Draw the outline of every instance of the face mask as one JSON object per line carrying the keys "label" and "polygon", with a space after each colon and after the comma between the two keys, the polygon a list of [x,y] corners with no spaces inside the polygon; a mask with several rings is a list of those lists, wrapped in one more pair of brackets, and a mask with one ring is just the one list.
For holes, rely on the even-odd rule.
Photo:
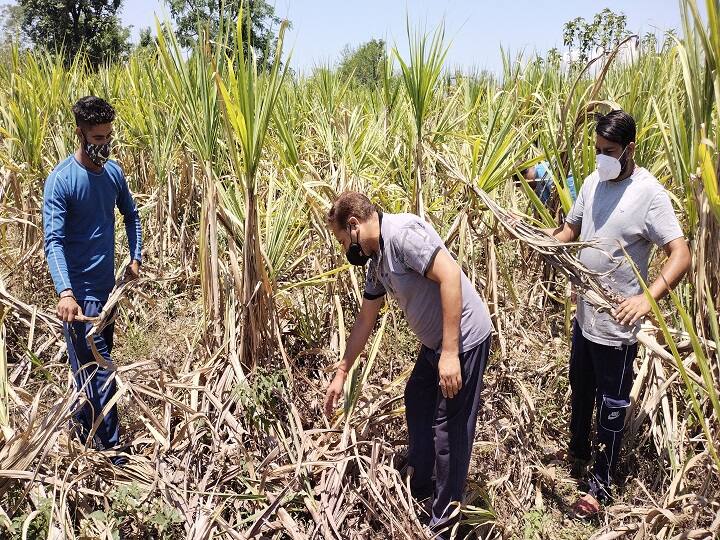
{"label": "face mask", "polygon": [[619,159],[607,155],[601,154],[596,154],[596,164],[600,182],[603,181],[613,180],[619,177],[625,169],[627,164],[627,159],[623,157],[628,147],[625,147]]}
{"label": "face mask", "polygon": [[97,166],[103,166],[108,161],[110,154],[110,143],[98,145],[87,142],[87,137],[83,131],[84,144],[83,148],[89,159]]}
{"label": "face mask", "polygon": [[358,230],[357,239],[354,243],[352,240],[352,234],[350,231],[351,237],[351,243],[346,253],[346,256],[349,263],[356,266],[364,266],[368,261],[371,258],[363,252],[362,248],[359,243],[359,232]]}

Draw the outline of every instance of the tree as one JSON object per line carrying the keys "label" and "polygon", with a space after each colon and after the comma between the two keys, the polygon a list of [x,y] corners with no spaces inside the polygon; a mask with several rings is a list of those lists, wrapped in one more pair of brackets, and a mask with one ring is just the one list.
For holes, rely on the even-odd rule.
{"label": "tree", "polygon": [[18,4],[8,4],[0,7],[0,28],[2,28],[3,42],[18,41],[22,41],[22,7]]}
{"label": "tree", "polygon": [[155,46],[156,42],[156,38],[153,37],[151,28],[147,27],[140,30],[138,48],[140,49],[144,49]]}
{"label": "tree", "polygon": [[341,59],[339,68],[341,76],[346,79],[352,75],[353,79],[360,84],[368,86],[375,86],[379,84],[382,79],[383,69],[383,62],[386,57],[385,41],[373,39],[355,48],[351,48],[348,44],[341,54]]}
{"label": "tree", "polygon": [[587,62],[596,49],[600,49],[605,52],[613,48],[629,35],[627,28],[627,19],[624,13],[617,14],[606,8],[594,16],[592,22],[588,22],[583,17],[578,17],[564,24],[564,45],[578,53],[578,60],[582,63]]}
{"label": "tree", "polygon": [[69,64],[81,50],[85,52],[91,65],[97,66],[108,61],[122,59],[129,51],[129,29],[121,26],[118,13],[123,0],[19,0],[22,33],[36,46],[45,47],[51,50],[62,51]]}
{"label": "tree", "polygon": [[557,48],[553,47],[548,52],[546,57],[546,61],[547,65],[559,70],[562,60],[562,55]]}
{"label": "tree", "polygon": [[656,34],[651,32],[648,32],[642,37],[641,44],[643,51],[651,53],[657,53],[657,48],[658,42]]}
{"label": "tree", "polygon": [[[211,38],[217,35],[222,21],[225,26],[232,24],[229,34],[231,42],[236,38],[234,30],[241,7],[243,15],[243,32],[247,27],[248,22],[250,22],[249,40],[257,56],[260,65],[270,65],[272,61],[273,49],[272,45],[276,40],[274,27],[280,23],[280,19],[276,16],[274,7],[265,0],[164,0],[169,7],[176,26],[176,34],[181,45],[190,48],[198,37],[199,28],[203,25],[207,27]],[[242,45],[246,49],[247,43]],[[268,57],[264,56],[267,50]]]}

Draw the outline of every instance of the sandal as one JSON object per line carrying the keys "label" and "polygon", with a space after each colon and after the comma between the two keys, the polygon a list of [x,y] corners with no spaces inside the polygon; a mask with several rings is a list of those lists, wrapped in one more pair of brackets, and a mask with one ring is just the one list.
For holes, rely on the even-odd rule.
{"label": "sandal", "polygon": [[586,520],[594,517],[598,515],[601,509],[601,504],[592,494],[586,494],[578,499],[571,509],[572,513],[576,518]]}

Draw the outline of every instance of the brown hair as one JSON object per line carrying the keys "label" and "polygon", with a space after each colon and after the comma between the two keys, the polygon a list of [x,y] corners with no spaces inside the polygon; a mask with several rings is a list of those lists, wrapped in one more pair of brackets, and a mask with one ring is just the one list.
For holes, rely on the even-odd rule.
{"label": "brown hair", "polygon": [[329,224],[343,229],[347,228],[347,224],[350,217],[354,217],[363,222],[370,218],[375,211],[375,207],[367,197],[361,193],[348,191],[341,194],[333,204],[327,214],[327,220]]}

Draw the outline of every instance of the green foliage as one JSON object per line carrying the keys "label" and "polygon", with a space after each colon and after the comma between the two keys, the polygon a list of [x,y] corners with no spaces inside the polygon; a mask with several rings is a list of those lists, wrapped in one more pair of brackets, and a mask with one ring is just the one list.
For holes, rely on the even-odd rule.
{"label": "green foliage", "polygon": [[[38,539],[47,537],[49,528],[50,518],[53,502],[50,498],[39,500],[36,510],[32,513],[19,515],[13,519],[12,524],[13,533],[11,539]],[[27,523],[25,523],[28,519],[32,520]]]}
{"label": "green foliage", "polygon": [[548,51],[546,60],[548,68],[552,69],[559,70],[561,63],[562,59],[562,55],[557,48],[553,47]]}
{"label": "green foliage", "polygon": [[[391,212],[407,211],[413,194],[410,178],[414,165],[425,173],[428,215],[479,288],[486,283],[488,297],[497,286],[482,275],[492,263],[485,239],[492,232],[493,219],[469,194],[463,179],[493,192],[503,204],[516,210],[538,198],[513,187],[508,178],[520,167],[547,158],[555,178],[562,181],[571,171],[579,182],[594,167],[593,132],[588,102],[616,102],[639,119],[638,161],[658,175],[693,218],[690,231],[698,231],[695,191],[700,181],[716,187],[718,118],[712,77],[707,83],[705,62],[717,57],[717,31],[657,52],[651,41],[633,64],[614,62],[596,92],[597,77],[562,70],[558,50],[543,58],[507,57],[504,76],[445,76],[442,39],[412,39],[399,76],[384,62],[380,85],[355,85],[333,70],[322,69],[311,78],[284,78],[282,70],[259,73],[252,54],[227,55],[225,38],[199,39],[190,52],[160,27],[154,55],[134,53],[126,65],[113,65],[90,74],[81,64],[67,70],[50,55],[11,48],[0,66],[2,134],[0,161],[14,171],[19,186],[16,207],[39,224],[40,181],[71,143],[69,104],[77,92],[98,91],[118,106],[118,156],[142,196],[153,253],[167,243],[166,261],[175,255],[188,280],[172,280],[168,311],[189,321],[201,311],[184,313],[197,294],[196,269],[211,257],[195,246],[196,235],[218,239],[220,288],[226,315],[222,344],[227,352],[239,344],[238,332],[261,327],[239,317],[267,289],[279,319],[272,341],[282,340],[295,367],[312,377],[345,351],[347,313],[354,311],[361,298],[361,273],[348,269],[324,221],[327,200],[343,189],[361,189]],[[186,364],[201,380],[170,372],[161,385],[184,403],[166,400],[173,448],[196,452],[187,470],[189,489],[174,491],[190,525],[208,517],[207,524],[241,532],[264,503],[262,488],[247,475],[208,476],[207,492],[199,493],[197,478],[239,430],[222,428],[226,413],[236,414],[240,427],[252,432],[241,440],[247,448],[247,471],[264,474],[253,462],[254,455],[264,459],[271,444],[281,448],[277,464],[301,463],[307,452],[293,453],[294,437],[261,437],[284,430],[289,380],[279,372],[255,370],[241,384],[243,370],[223,364],[230,354],[219,354],[220,369],[191,361]],[[403,410],[392,400],[400,395],[403,375],[395,377],[415,347],[411,332],[392,302],[386,310],[366,361],[357,363],[346,387],[347,429],[390,429]],[[102,496],[83,495],[83,505],[56,506],[56,523],[68,512],[94,512],[64,519],[88,538],[111,537],[132,528],[133,538],[182,537],[173,511],[135,485],[116,489],[106,508]],[[720,399],[703,389],[715,387],[716,351],[695,350],[687,368],[670,361],[667,391],[678,411],[672,416],[689,420],[667,447],[682,456],[705,450],[716,430]],[[588,538],[592,532],[562,523],[570,532],[558,532],[555,496],[543,497],[551,506],[509,513],[500,503],[497,517],[483,506],[463,512],[469,523],[513,522],[516,537]],[[524,254],[513,241],[496,245],[500,310],[523,305],[522,284],[537,275],[522,262]],[[247,279],[233,268],[252,269],[229,248],[232,234],[243,253],[258,253],[252,264],[266,268],[262,281]],[[22,491],[18,502],[5,508],[22,508],[25,523],[42,535],[44,523]],[[686,383],[708,420],[709,434],[701,431],[680,390]],[[139,357],[151,341],[141,339],[143,328],[128,323],[124,340]],[[217,214],[224,220],[216,232],[198,223],[197,214]],[[241,240],[251,211],[257,213],[252,245]],[[558,413],[558,404],[540,400],[535,419]],[[299,496],[283,507],[310,524]],[[312,475],[303,475],[305,495],[316,497],[317,464]],[[673,479],[662,465],[652,470],[657,486],[668,486]],[[195,423],[194,411],[219,429],[217,438]],[[317,386],[296,380],[293,395],[312,391]],[[54,475],[55,460],[45,459],[36,470]],[[494,483],[493,500],[502,501],[509,489]],[[694,318],[704,302],[688,303],[687,313]],[[544,308],[557,324],[561,313],[549,303]],[[173,367],[176,348],[167,357],[151,356]],[[542,204],[542,213],[551,224],[557,215]],[[178,431],[185,425],[192,438],[187,446]],[[148,460],[172,454],[147,449]],[[15,192],[9,188],[4,203],[11,209]],[[232,292],[249,282],[247,298]],[[300,412],[312,421],[314,404]],[[215,181],[221,193],[215,201],[210,194]],[[187,334],[197,348],[202,333]],[[27,261],[10,251],[6,261]],[[560,369],[556,359],[548,368],[550,376]],[[717,321],[716,307],[710,303],[710,321]],[[38,382],[42,372],[36,367],[29,375]],[[217,475],[229,470],[217,462]],[[265,484],[274,491],[278,477]],[[700,180],[692,174],[703,164]],[[353,464],[346,479],[358,473]],[[688,343],[697,348],[697,334]]]}
{"label": "green foliage", "polygon": [[325,304],[325,300],[321,294],[317,294],[315,290],[309,291],[302,287],[299,295],[293,298],[297,304],[295,311],[297,315],[294,319],[294,335],[298,336],[304,343],[316,346],[322,343],[328,333],[326,322],[327,318],[327,307]]}
{"label": "green foliage", "polygon": [[235,387],[234,392],[236,398],[246,417],[255,428],[264,433],[270,432],[275,420],[281,416],[279,406],[284,401],[281,397],[287,385],[282,372],[259,367],[250,379],[247,379]]}
{"label": "green foliage", "polygon": [[141,29],[140,34],[138,46],[140,49],[151,47],[155,45],[156,41],[152,34],[151,28],[149,27]]}
{"label": "green foliage", "polygon": [[165,504],[161,498],[157,497],[151,499],[148,492],[134,482],[128,485],[121,485],[113,488],[109,493],[110,507],[104,511],[98,510],[92,512],[80,521],[80,530],[83,538],[97,538],[110,536],[117,540],[129,534],[132,538],[152,538],[162,540],[176,538],[181,531],[179,524],[183,522],[183,516],[179,511]]}
{"label": "green foliage", "polygon": [[575,540],[579,538],[588,538],[592,536],[594,529],[592,524],[582,522],[578,520],[568,521],[564,523],[562,528],[558,531],[557,521],[557,517],[545,509],[539,508],[534,508],[526,512],[523,518],[523,524],[522,535],[517,537],[523,540],[543,540],[549,538],[556,540]]}
{"label": "green foliage", "polygon": [[339,69],[340,74],[343,79],[351,78],[358,83],[370,87],[378,86],[381,82],[383,77],[384,62],[386,61],[386,43],[382,40],[373,39],[353,49],[347,45],[341,54],[341,58]]}
{"label": "green foliage", "polygon": [[81,526],[89,537],[97,530],[98,525],[105,526],[111,530],[114,538],[120,538],[120,529],[131,529],[139,536],[149,538],[168,539],[175,538],[180,531],[178,525],[183,521],[183,517],[177,509],[167,506],[160,497],[150,499],[147,492],[140,487],[136,482],[128,485],[121,485],[112,489],[109,494],[110,508],[108,512],[98,511],[91,513]]}
{"label": "green foliage", "polygon": [[[225,125],[228,135],[235,138],[237,145],[242,151],[242,165],[237,169],[243,171],[248,182],[252,182],[260,161],[263,145],[272,116],[272,112],[287,72],[286,68],[282,68],[278,57],[269,68],[268,77],[262,77],[258,67],[264,65],[262,60],[254,55],[236,54],[235,63],[228,63],[228,84],[216,73],[215,77],[218,90],[222,96]],[[252,42],[252,25],[237,22],[234,36],[236,40],[243,43]],[[281,55],[283,36],[288,23],[283,23],[280,28],[277,49],[277,53]],[[251,35],[243,37],[248,29]],[[239,47],[233,50],[240,51]]]}
{"label": "green foliage", "polygon": [[[208,35],[213,39],[217,36],[223,26],[234,26],[242,10],[243,27],[250,30],[249,40],[259,60],[261,66],[272,62],[272,46],[277,38],[274,27],[280,23],[280,18],[276,16],[274,6],[265,0],[228,0],[224,2],[220,0],[165,0],[175,23],[178,41],[183,47],[190,48],[197,41],[200,27],[207,27]],[[247,40],[243,40],[243,50],[247,53]]]}
{"label": "green foliage", "polygon": [[399,62],[406,91],[414,114],[415,130],[415,142],[414,165],[415,179],[413,187],[413,211],[424,218],[423,154],[423,126],[429,116],[433,102],[439,89],[440,78],[449,47],[445,45],[444,28],[444,23],[438,26],[432,36],[412,29],[408,18],[406,23],[409,51],[409,58],[406,62],[396,49],[392,50]]}
{"label": "green foliage", "polygon": [[0,6],[0,28],[2,32],[4,42],[14,41],[18,42],[21,40],[22,24],[22,7],[18,4],[8,4],[6,5]]}
{"label": "green foliage", "polygon": [[579,55],[579,62],[583,63],[587,62],[591,54],[598,48],[607,51],[611,50],[629,34],[626,27],[627,19],[624,13],[616,14],[607,7],[594,16],[591,23],[582,18],[578,17],[566,23],[564,27],[564,44],[572,50],[577,50]]}
{"label": "green foliage", "polygon": [[524,517],[523,535],[523,539],[528,540],[538,540],[546,535],[546,530],[552,523],[551,517],[540,510],[535,509],[526,513]]}
{"label": "green foliage", "polygon": [[19,0],[21,26],[24,34],[35,47],[42,47],[55,51],[62,51],[66,64],[70,64],[79,53],[84,52],[91,65],[96,67],[107,62],[124,59],[129,51],[129,29],[121,25],[118,13],[123,0]]}
{"label": "green foliage", "polygon": [[656,34],[652,33],[653,32],[648,32],[642,37],[641,42],[642,47],[643,51],[648,52],[655,52],[657,49],[658,42]]}
{"label": "green foliage", "polygon": [[400,64],[404,83],[414,112],[414,118],[418,139],[421,139],[422,126],[429,113],[449,48],[445,43],[444,32],[444,25],[440,25],[431,36],[412,29],[408,19],[407,26],[407,32],[410,55],[407,63],[395,48],[394,53]]}

